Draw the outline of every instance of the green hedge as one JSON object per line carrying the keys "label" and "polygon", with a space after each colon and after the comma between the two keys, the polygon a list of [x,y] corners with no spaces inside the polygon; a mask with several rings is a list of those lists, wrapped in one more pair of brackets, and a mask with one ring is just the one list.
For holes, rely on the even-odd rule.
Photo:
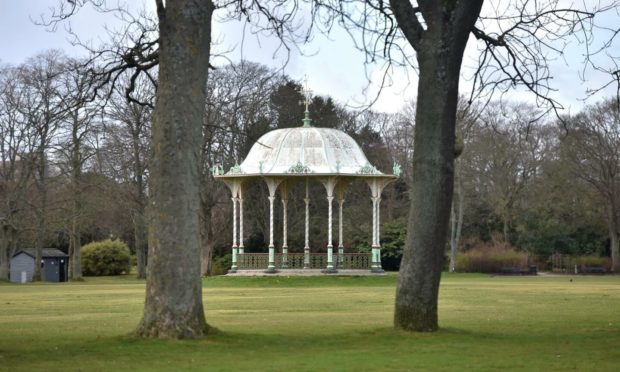
{"label": "green hedge", "polygon": [[103,241],[95,242],[90,243],[82,247],[81,251],[82,259],[82,271],[85,276],[96,276],[119,275],[129,273],[131,265],[130,254],[129,250],[126,244],[119,240],[112,240],[108,239]]}

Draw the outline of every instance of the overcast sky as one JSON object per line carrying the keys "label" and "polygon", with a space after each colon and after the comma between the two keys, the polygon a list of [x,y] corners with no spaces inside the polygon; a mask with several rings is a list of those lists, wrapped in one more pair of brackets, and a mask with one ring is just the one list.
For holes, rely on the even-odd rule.
{"label": "overcast sky", "polygon": [[[363,63],[364,57],[359,51],[355,50],[349,37],[345,32],[336,30],[329,38],[319,37],[304,49],[306,55],[302,56],[294,51],[284,69],[285,73],[299,81],[303,80],[304,75],[308,75],[310,88],[316,93],[331,96],[339,102],[354,105],[366,102],[375,96],[377,90],[372,87],[366,95],[362,92],[368,84]],[[74,47],[68,42],[69,34],[61,27],[52,32],[34,22],[42,16],[48,16],[58,0],[0,0],[0,62],[18,64],[39,52],[51,48],[64,49],[69,55],[79,55],[85,53],[78,47]],[[218,41],[217,50],[232,50],[225,55],[232,60],[245,59],[276,67],[283,67],[284,53],[273,56],[277,43],[264,37],[259,40],[255,37],[247,34],[242,49],[241,44],[242,27],[238,24],[228,23],[214,25],[214,40]],[[579,99],[584,97],[587,86],[580,81],[578,75],[582,48],[568,48],[565,60],[555,62],[552,67],[553,83],[558,90],[553,96],[573,113],[584,105]],[[383,90],[373,109],[380,111],[394,112],[398,110],[409,100],[413,99],[417,93],[415,74],[411,73],[408,78],[402,70],[397,74],[392,87]],[[71,27],[84,40],[92,40],[96,43],[100,39],[106,39],[104,25],[113,28],[121,26],[119,21],[109,14],[102,14],[87,8],[71,19]],[[471,38],[464,62],[465,67],[474,65],[475,40]],[[592,73],[588,78],[591,86],[596,86],[602,77]],[[375,83],[379,82],[380,71],[370,69],[369,73]],[[515,93],[516,99],[532,100],[531,94]],[[461,92],[466,93],[469,83],[461,79]],[[619,17],[608,21],[614,25],[620,24]],[[152,6],[153,0],[146,0],[147,6]],[[215,64],[226,62],[222,58]]]}

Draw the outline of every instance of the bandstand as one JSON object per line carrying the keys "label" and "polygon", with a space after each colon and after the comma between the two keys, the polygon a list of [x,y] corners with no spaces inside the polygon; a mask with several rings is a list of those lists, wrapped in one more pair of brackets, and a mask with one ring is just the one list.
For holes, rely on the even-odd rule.
{"label": "bandstand", "polygon": [[[374,273],[382,273],[380,248],[380,206],[382,189],[400,175],[400,167],[394,164],[394,174],[384,174],[371,165],[359,145],[347,134],[339,130],[312,126],[308,108],[309,94],[306,90],[305,116],[300,127],[273,130],[265,134],[254,144],[245,160],[225,173],[221,167],[213,167],[214,177],[226,183],[232,192],[233,220],[232,265],[229,272],[234,273],[239,270],[256,269],[258,264],[268,273],[274,273],[281,270],[317,268],[321,264],[324,273],[337,273],[339,269],[358,269],[369,270]],[[343,211],[347,186],[356,179],[364,180],[370,188],[372,204],[372,248],[370,254],[345,254],[343,242]],[[245,254],[243,243],[243,203],[244,187],[248,182],[264,181],[268,187],[269,213],[269,240],[268,253]],[[309,205],[311,201],[307,184],[312,181],[318,181],[325,187],[328,204],[327,253],[319,256],[311,253],[309,243]],[[305,244],[303,254],[289,254],[287,240],[287,208],[290,189],[297,182],[305,183]],[[274,213],[276,194],[278,190],[282,204],[282,245],[280,253],[276,253],[274,242]],[[338,206],[338,249],[335,254],[332,244],[332,205],[335,198]]]}

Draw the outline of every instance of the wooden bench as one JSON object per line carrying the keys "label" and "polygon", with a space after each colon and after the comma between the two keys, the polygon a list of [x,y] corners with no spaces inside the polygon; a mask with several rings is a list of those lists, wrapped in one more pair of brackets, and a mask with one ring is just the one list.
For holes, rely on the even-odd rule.
{"label": "wooden bench", "polygon": [[515,267],[506,266],[508,267],[502,267],[500,273],[506,275],[537,275],[537,266],[533,265],[532,265],[527,268]]}
{"label": "wooden bench", "polygon": [[588,274],[605,274],[606,272],[605,268],[601,266],[583,266],[579,268],[579,273]]}

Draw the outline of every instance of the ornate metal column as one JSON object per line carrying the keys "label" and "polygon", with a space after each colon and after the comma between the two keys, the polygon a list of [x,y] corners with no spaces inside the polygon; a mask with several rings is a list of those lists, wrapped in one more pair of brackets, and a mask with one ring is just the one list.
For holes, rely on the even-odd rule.
{"label": "ornate metal column", "polygon": [[267,270],[271,272],[275,272],[275,251],[274,240],[273,235],[274,235],[273,231],[274,227],[273,228],[274,220],[274,204],[275,196],[270,196],[268,197],[270,204],[270,216],[269,225],[270,223],[269,248],[268,266]]}
{"label": "ornate metal column", "polygon": [[375,272],[381,270],[380,251],[380,246],[378,236],[378,214],[379,212],[377,207],[379,198],[375,197],[371,197],[372,202],[373,214],[373,229],[372,240],[371,271]]}
{"label": "ornate metal column", "polygon": [[277,188],[281,181],[280,178],[265,177],[265,181],[267,184],[269,191],[270,212],[269,229],[269,248],[267,273],[272,273],[276,272],[275,259],[274,232],[274,207],[275,195]]}
{"label": "ornate metal column", "polygon": [[237,252],[238,248],[237,243],[237,205],[238,197],[234,196],[231,199],[233,203],[233,233],[232,256],[232,263],[231,268],[228,272],[235,273],[237,270]]}
{"label": "ornate metal column", "polygon": [[287,181],[284,181],[280,187],[283,210],[283,234],[282,255],[282,259],[281,268],[288,268],[288,262],[287,258],[288,253],[287,234],[287,209],[289,185]]}
{"label": "ornate metal column", "polygon": [[[240,196],[241,181],[237,179],[231,179],[225,181],[230,190],[232,195],[231,199],[233,203],[233,232],[232,255],[232,264],[229,272],[234,273],[236,272],[238,268],[237,264],[238,258],[238,254],[237,221],[237,203],[239,202]],[[242,232],[242,226],[241,229]]]}
{"label": "ornate metal column", "polygon": [[310,202],[308,186],[308,180],[306,177],[305,199],[304,197],[305,207],[305,234],[304,257],[304,269],[310,268],[310,258],[309,235],[309,206]]}
{"label": "ornate metal column", "polygon": [[338,201],[339,205],[339,234],[338,257],[338,267],[342,267],[342,266],[344,262],[344,256],[343,233],[343,210],[344,198],[340,198]]}
{"label": "ornate metal column", "polygon": [[322,272],[329,273],[334,273],[338,271],[334,268],[333,255],[332,232],[332,202],[334,198],[333,193],[337,181],[337,177],[329,177],[322,180],[327,192],[328,208],[328,233],[327,256],[327,268]]}
{"label": "ornate metal column", "polygon": [[344,256],[343,233],[343,205],[345,201],[345,193],[348,182],[344,180],[340,180],[336,186],[336,191],[338,196],[339,212],[339,242],[338,246],[337,267],[343,268],[344,263]]}
{"label": "ornate metal column", "polygon": [[383,188],[393,179],[383,179],[374,177],[366,180],[371,190],[371,197],[373,208],[373,225],[372,244],[371,267],[371,271],[375,273],[380,273],[384,272],[381,265],[380,229],[380,209],[381,195]]}
{"label": "ornate metal column", "polygon": [[243,209],[243,184],[240,184],[239,189],[239,196],[238,200],[239,204],[239,236],[238,253],[242,262],[243,265],[244,245],[244,240],[243,217],[244,216]]}

